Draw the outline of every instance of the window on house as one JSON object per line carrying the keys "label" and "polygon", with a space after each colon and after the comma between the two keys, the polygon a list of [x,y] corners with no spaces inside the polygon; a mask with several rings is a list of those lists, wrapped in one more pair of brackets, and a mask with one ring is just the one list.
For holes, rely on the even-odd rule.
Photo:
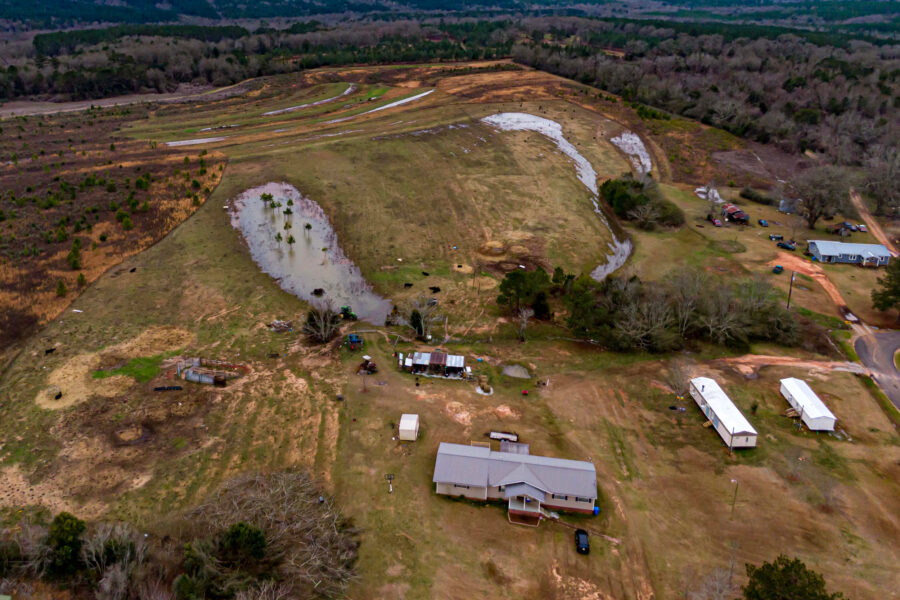
{"label": "window on house", "polygon": [[583,502],[588,503],[592,502],[592,499],[590,498],[578,497],[577,496],[575,500],[578,502]]}
{"label": "window on house", "polygon": [[553,499],[568,500],[568,495],[552,494],[551,495]]}
{"label": "window on house", "polygon": [[453,484],[455,488],[468,489],[471,487],[467,485],[465,485]]}
{"label": "window on house", "polygon": [[498,491],[503,492],[505,490],[505,486],[504,485],[500,485],[499,487],[498,485]]}

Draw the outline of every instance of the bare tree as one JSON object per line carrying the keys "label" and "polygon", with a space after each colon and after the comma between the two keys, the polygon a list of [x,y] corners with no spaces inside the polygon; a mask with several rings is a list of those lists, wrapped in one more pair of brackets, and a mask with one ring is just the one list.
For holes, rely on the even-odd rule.
{"label": "bare tree", "polygon": [[696,320],[696,312],[701,299],[709,287],[709,277],[703,272],[697,269],[691,269],[681,268],[669,273],[667,280],[674,316],[680,334],[683,338]]}
{"label": "bare tree", "polygon": [[401,321],[415,332],[416,336],[422,339],[426,339],[430,336],[434,326],[444,320],[444,317],[438,312],[436,303],[422,296],[420,296],[409,303],[404,312]]}
{"label": "bare tree", "polygon": [[698,317],[698,322],[707,332],[709,338],[716,343],[723,344],[738,337],[743,327],[743,317],[738,304],[735,300],[730,289],[726,288],[719,288],[704,297]]}
{"label": "bare tree", "polygon": [[291,590],[289,586],[269,580],[267,580],[259,585],[250,589],[240,591],[235,595],[234,600],[286,600],[291,597]]}
{"label": "bare tree", "polygon": [[519,323],[518,332],[519,338],[522,342],[526,340],[526,331],[529,319],[534,316],[534,310],[527,307],[520,307],[516,314]]}
{"label": "bare tree", "polygon": [[794,178],[791,184],[792,189],[799,199],[799,204],[809,229],[814,229],[819,219],[826,215],[835,213],[844,206],[848,192],[846,177],[842,169],[830,166],[821,166],[807,169]]}
{"label": "bare tree", "polygon": [[733,583],[732,575],[728,569],[719,568],[712,571],[703,578],[699,583],[696,589],[692,590],[688,595],[689,600],[730,600],[734,597],[738,590],[738,586]]}
{"label": "bare tree", "polygon": [[651,202],[637,205],[635,208],[628,212],[628,216],[635,221],[638,226],[642,229],[649,230],[653,230],[655,227],[659,218],[659,212],[655,205]]}
{"label": "bare tree", "polygon": [[316,341],[322,343],[326,343],[335,337],[338,333],[340,329],[341,319],[341,315],[333,310],[330,305],[323,308],[312,307],[308,313],[306,320],[301,328],[303,332]]}
{"label": "bare tree", "polygon": [[880,215],[895,212],[900,205],[900,187],[897,182],[900,178],[900,153],[894,146],[885,146],[878,149],[870,155],[866,161],[866,177],[864,188],[875,203],[875,213]]}

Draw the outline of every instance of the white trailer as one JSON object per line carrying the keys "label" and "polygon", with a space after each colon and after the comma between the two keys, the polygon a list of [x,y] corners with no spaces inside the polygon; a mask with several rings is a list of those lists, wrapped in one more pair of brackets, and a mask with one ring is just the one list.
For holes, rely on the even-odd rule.
{"label": "white trailer", "polygon": [[715,380],[705,377],[698,377],[690,380],[690,394],[725,443],[730,449],[755,447],[757,443],[757,432],[721,388]]}
{"label": "white trailer", "polygon": [[781,393],[800,416],[801,421],[812,431],[834,431],[836,418],[823,402],[804,380],[793,378],[781,379]]}

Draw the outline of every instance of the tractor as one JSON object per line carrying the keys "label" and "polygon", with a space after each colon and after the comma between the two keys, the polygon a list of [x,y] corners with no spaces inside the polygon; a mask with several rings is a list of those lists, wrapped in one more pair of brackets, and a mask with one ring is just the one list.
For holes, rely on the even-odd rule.
{"label": "tractor", "polygon": [[352,333],[347,335],[345,339],[345,343],[349,351],[354,351],[363,347],[364,341],[362,337],[357,334]]}
{"label": "tractor", "polygon": [[352,310],[350,306],[342,306],[340,312],[341,318],[345,320],[356,321],[358,318],[356,314]]}

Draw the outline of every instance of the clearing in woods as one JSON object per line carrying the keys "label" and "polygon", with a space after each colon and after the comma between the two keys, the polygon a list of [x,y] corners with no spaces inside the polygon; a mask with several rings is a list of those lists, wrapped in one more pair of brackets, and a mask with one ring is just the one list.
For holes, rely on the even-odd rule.
{"label": "clearing in woods", "polygon": [[[706,205],[679,176],[702,154],[688,149],[717,137],[706,128],[682,127],[677,169],[669,161],[662,140],[623,103],[598,98],[595,90],[538,72],[485,63],[318,70],[256,81],[239,95],[188,105],[156,106],[121,132],[144,144],[221,138],[189,147],[192,153],[205,149],[229,161],[221,182],[195,214],[155,244],[99,278],[63,313],[26,342],[0,382],[2,431],[0,501],[5,508],[37,503],[91,517],[123,518],[150,528],[161,513],[189,506],[236,472],[303,464],[336,495],[344,513],[362,528],[358,579],[347,592],[353,598],[475,597],[644,599],[677,597],[716,569],[735,567],[735,580],[743,581],[743,566],[791,553],[828,576],[830,586],[858,600],[881,599],[900,589],[900,450],[900,438],[860,378],[832,367],[839,357],[766,345],[751,348],[753,354],[793,357],[768,366],[728,356],[727,348],[700,346],[689,356],[609,353],[562,339],[566,332],[554,324],[533,324],[525,344],[494,302],[499,281],[511,268],[560,265],[570,272],[588,272],[604,261],[613,235],[629,234],[636,250],[622,272],[656,279],[676,265],[689,264],[726,278],[767,270],[777,251],[758,229],[700,228]],[[448,322],[438,330],[495,387],[493,396],[478,395],[469,383],[427,380],[420,385],[394,368],[392,352],[418,348],[366,323],[366,348],[381,370],[364,380],[353,373],[361,354],[310,345],[302,335],[272,333],[264,323],[301,316],[307,306],[258,270],[225,208],[243,191],[270,182],[290,183],[325,210],[345,254],[380,293],[401,305],[434,286]],[[593,461],[598,471],[600,517],[563,517],[567,522],[605,533],[619,543],[593,535],[590,556],[575,555],[570,529],[547,522],[536,529],[510,526],[504,509],[435,496],[431,478],[438,442],[480,440],[492,429],[517,431],[534,453]],[[531,131],[500,131],[480,121],[499,112],[528,113],[552,120],[602,179],[630,170],[632,162],[608,140],[628,130],[642,136],[666,196],[685,210],[689,222],[680,230],[647,232],[602,221],[572,161],[547,136]],[[730,455],[689,399],[679,398],[687,375],[715,376],[760,432],[760,448]],[[839,438],[797,430],[777,389],[784,376],[806,377],[839,418]],[[187,384],[181,392],[154,392],[153,387],[171,385],[176,360],[193,355],[248,363],[250,373],[221,389]],[[835,327],[821,289],[795,290],[797,305]],[[419,441],[404,445],[393,439],[403,412],[421,414]],[[703,158],[695,167],[744,183],[760,175],[734,173]],[[503,376],[504,365],[520,365],[549,386]],[[853,288],[838,286],[853,310]],[[386,473],[394,474],[392,495],[387,492]],[[720,149],[731,151],[734,140],[725,137]],[[732,519],[734,480],[740,483]]]}

